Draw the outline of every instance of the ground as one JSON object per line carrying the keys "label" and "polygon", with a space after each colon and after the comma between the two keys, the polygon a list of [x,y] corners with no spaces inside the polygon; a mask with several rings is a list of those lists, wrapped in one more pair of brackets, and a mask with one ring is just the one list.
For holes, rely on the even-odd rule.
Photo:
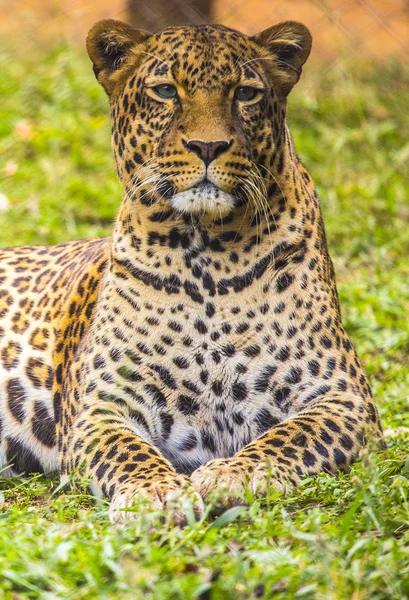
{"label": "ground", "polygon": [[[409,599],[409,462],[404,462],[409,454],[409,174],[409,71],[398,64],[374,65],[341,65],[336,69],[307,67],[305,77],[292,93],[289,121],[299,153],[316,182],[322,201],[330,250],[335,264],[344,320],[369,375],[387,435],[388,453],[376,455],[370,450],[349,474],[333,478],[324,475],[306,480],[294,495],[284,498],[272,493],[265,503],[251,497],[249,508],[233,508],[216,519],[208,517],[180,531],[154,513],[122,529],[109,525],[107,503],[93,500],[81,486],[67,494],[58,489],[58,479],[0,479],[0,598],[5,600],[36,599],[161,599],[240,600],[244,598],[330,600]],[[94,79],[84,52],[61,46],[41,55],[0,55],[3,73],[0,82],[0,245],[47,243],[108,234],[121,197],[109,148],[108,103]]]}

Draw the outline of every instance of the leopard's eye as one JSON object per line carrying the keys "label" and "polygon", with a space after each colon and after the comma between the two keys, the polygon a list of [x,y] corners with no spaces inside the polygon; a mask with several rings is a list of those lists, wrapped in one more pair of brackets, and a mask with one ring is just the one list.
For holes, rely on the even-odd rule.
{"label": "leopard's eye", "polygon": [[255,88],[248,86],[239,86],[235,91],[235,99],[241,102],[247,102],[253,100],[256,96],[258,92],[259,91]]}
{"label": "leopard's eye", "polygon": [[153,87],[153,89],[158,96],[165,99],[171,99],[176,97],[177,95],[177,91],[175,87],[173,85],[169,84],[164,84]]}

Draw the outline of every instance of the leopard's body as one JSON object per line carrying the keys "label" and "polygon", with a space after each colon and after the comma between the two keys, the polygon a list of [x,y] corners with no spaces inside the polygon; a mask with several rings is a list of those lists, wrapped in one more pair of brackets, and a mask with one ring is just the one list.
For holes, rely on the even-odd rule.
{"label": "leopard's body", "polygon": [[[109,241],[103,239],[72,242],[53,247],[42,246],[0,249],[0,317],[1,321],[0,336],[0,462],[2,476],[27,472],[42,472],[59,471],[60,460],[56,439],[56,422],[52,390],[54,381],[55,358],[58,342],[66,329],[66,325],[78,288],[84,295],[85,310],[95,298],[100,281],[101,272],[106,262]],[[88,323],[89,317],[80,304],[82,314],[75,314],[77,328]]]}
{"label": "leopard's body", "polygon": [[95,26],[87,44],[96,75],[110,96],[113,127],[113,146],[124,197],[111,239],[74,242],[51,248],[4,249],[1,255],[1,327],[0,465],[10,465],[8,472],[60,470],[65,475],[80,466],[112,500],[112,510],[128,506],[137,495],[146,494],[157,507],[191,483],[203,497],[222,485],[241,495],[247,483],[253,491],[265,489],[270,484],[280,489],[296,485],[303,475],[348,468],[367,436],[381,437],[380,424],[365,375],[342,324],[333,270],[327,249],[318,200],[313,183],[295,153],[285,120],[286,97],[309,53],[310,36],[303,26],[293,23],[279,25],[253,39],[219,26],[169,28],[153,37],[108,20]]}

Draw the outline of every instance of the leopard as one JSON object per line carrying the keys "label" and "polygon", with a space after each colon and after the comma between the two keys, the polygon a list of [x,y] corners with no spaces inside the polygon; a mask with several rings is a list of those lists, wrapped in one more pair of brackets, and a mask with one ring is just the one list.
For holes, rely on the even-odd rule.
{"label": "leopard", "polygon": [[383,446],[382,427],[367,378],[342,322],[333,264],[329,255],[317,191],[294,146],[287,122],[287,100],[311,51],[312,37],[306,26],[293,20],[279,23],[251,37],[222,25],[170,26],[153,35],[112,19],[97,22],[87,36],[87,48],[97,80],[107,93],[112,125],[112,147],[123,196],[110,237],[75,241],[53,246],[27,246],[2,249],[0,257],[0,461],[2,475],[59,472],[64,481],[79,473],[90,481],[95,493],[108,498],[112,523],[134,517],[133,504],[143,500],[156,510],[174,511],[174,523],[187,523],[186,497],[199,519],[206,502],[217,496],[222,508],[247,501],[249,493],[263,497],[271,490],[288,494],[306,477],[347,471],[371,440]]}

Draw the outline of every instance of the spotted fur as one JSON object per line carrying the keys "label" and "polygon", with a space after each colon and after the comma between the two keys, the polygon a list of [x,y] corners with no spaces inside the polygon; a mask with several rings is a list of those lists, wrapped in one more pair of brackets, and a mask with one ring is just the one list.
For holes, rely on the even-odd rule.
{"label": "spotted fur", "polygon": [[171,27],[153,36],[116,21],[101,21],[91,30],[87,43],[96,76],[109,95],[112,119],[112,144],[124,196],[111,238],[81,241],[54,247],[11,248],[1,251],[0,328],[0,463],[7,473],[59,470],[64,476],[80,468],[111,500],[113,520],[137,497],[146,496],[158,507],[196,488],[196,507],[215,490],[226,487],[225,504],[234,495],[242,495],[247,484],[253,492],[294,487],[304,475],[347,469],[368,437],[381,439],[381,428],[371,392],[356,353],[342,325],[334,274],[328,253],[318,199],[312,180],[296,155],[286,123],[286,99],[310,51],[311,39],[306,27],[294,22],[281,23],[252,38],[221,26]]}

